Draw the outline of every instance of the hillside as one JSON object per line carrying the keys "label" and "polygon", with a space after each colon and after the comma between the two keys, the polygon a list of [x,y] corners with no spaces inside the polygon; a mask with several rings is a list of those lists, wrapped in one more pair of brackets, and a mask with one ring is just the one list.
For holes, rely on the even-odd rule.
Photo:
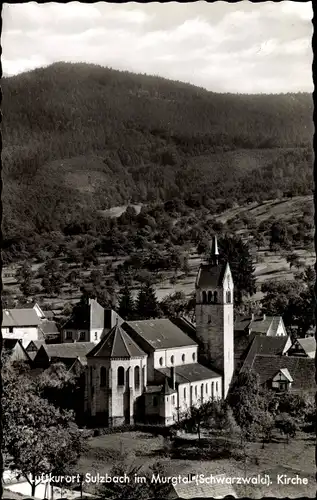
{"label": "hillside", "polygon": [[243,204],[250,197],[256,201],[278,197],[287,191],[292,195],[310,195],[313,186],[311,145],[313,131],[311,95],[306,94],[264,95],[245,95],[217,94],[187,84],[144,75],[137,75],[86,64],[56,63],[49,67],[2,79],[3,99],[2,109],[3,117],[3,229],[7,247],[16,244],[17,239],[51,231],[63,231],[67,224],[94,215],[95,211],[130,203],[138,204],[180,198],[191,207],[201,203],[213,212],[224,209],[223,202]]}

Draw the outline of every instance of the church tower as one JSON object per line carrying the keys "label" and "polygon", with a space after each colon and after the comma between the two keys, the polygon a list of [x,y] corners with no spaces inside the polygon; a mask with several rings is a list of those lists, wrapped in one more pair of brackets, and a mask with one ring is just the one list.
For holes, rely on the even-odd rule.
{"label": "church tower", "polygon": [[229,264],[220,264],[217,239],[215,236],[209,249],[210,255],[210,262],[201,265],[196,280],[196,329],[197,337],[202,343],[206,354],[211,365],[223,374],[223,398],[227,396],[228,391],[234,371],[234,322],[233,299],[234,286]]}

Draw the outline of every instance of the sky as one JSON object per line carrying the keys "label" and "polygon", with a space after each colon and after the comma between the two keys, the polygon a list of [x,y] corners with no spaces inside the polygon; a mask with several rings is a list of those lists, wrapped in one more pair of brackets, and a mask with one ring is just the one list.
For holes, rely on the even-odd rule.
{"label": "sky", "polygon": [[40,4],[34,2],[10,4],[4,3],[2,15],[3,24],[1,40],[2,46],[2,68],[4,76],[11,76],[59,61],[92,63],[128,71],[158,75],[171,79],[187,82],[217,92],[252,93],[313,92],[312,67],[312,48],[313,18],[312,2],[297,2],[286,0],[276,3],[269,1],[257,4],[244,0],[237,3],[231,4],[221,1],[209,4],[201,1],[184,4],[173,2],[163,4],[155,2],[145,4],[132,2],[120,4],[101,2],[90,4],[75,2],[60,4],[52,2]]}

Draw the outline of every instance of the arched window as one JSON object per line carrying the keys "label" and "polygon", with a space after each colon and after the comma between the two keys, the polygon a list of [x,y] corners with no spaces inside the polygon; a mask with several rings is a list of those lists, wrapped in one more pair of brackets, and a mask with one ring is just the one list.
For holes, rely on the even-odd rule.
{"label": "arched window", "polygon": [[216,392],[218,395],[218,382],[216,382]]}
{"label": "arched window", "polygon": [[211,395],[213,399],[214,396],[214,382],[212,382],[211,387]]}
{"label": "arched window", "polygon": [[192,357],[192,358],[194,362],[196,358],[196,354],[194,353],[193,352]]}
{"label": "arched window", "polygon": [[160,357],[159,360],[160,367],[161,366],[163,365],[163,357]]}
{"label": "arched window", "polygon": [[172,404],[175,405],[175,397],[173,394],[172,399]]}
{"label": "arched window", "polygon": [[100,385],[101,387],[105,387],[107,384],[107,371],[105,367],[101,367],[100,372]]}
{"label": "arched window", "polygon": [[172,365],[173,363],[174,365],[174,356],[172,355],[170,360]]}
{"label": "arched window", "polygon": [[214,302],[217,303],[218,301],[218,293],[216,290],[214,293]]}
{"label": "arched window", "polygon": [[184,400],[186,400],[186,388],[184,388]]}
{"label": "arched window", "polygon": [[119,368],[118,366],[117,377],[117,385],[120,386],[124,386],[125,384],[125,371],[123,367],[121,365]]}
{"label": "arched window", "polygon": [[182,354],[182,362],[185,362],[185,354]]}
{"label": "arched window", "polygon": [[210,290],[208,293],[208,303],[211,303],[212,301],[212,293]]}
{"label": "arched window", "polygon": [[205,391],[207,395],[208,393],[208,384],[205,385]]}
{"label": "arched window", "polygon": [[228,291],[226,293],[226,301],[227,303],[231,303],[231,293],[232,292]]}
{"label": "arched window", "polygon": [[202,294],[202,301],[203,303],[207,303],[207,295],[206,291],[203,291]]}
{"label": "arched window", "polygon": [[134,377],[135,389],[139,389],[140,387],[140,370],[139,366],[136,366],[134,370]]}
{"label": "arched window", "polygon": [[195,386],[195,396],[197,399],[197,386]]}

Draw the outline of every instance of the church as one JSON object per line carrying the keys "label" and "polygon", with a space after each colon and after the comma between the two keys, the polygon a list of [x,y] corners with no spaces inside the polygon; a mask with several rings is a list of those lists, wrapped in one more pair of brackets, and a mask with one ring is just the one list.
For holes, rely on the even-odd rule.
{"label": "church", "polygon": [[234,371],[234,285],[229,264],[220,264],[216,236],[212,243],[210,263],[200,266],[196,281],[196,326],[184,318],[125,321],[117,317],[111,329],[106,332],[87,355],[85,409],[88,415],[104,425],[115,426],[140,422],[161,424],[168,426],[178,420],[186,409],[212,399],[226,398]]}

